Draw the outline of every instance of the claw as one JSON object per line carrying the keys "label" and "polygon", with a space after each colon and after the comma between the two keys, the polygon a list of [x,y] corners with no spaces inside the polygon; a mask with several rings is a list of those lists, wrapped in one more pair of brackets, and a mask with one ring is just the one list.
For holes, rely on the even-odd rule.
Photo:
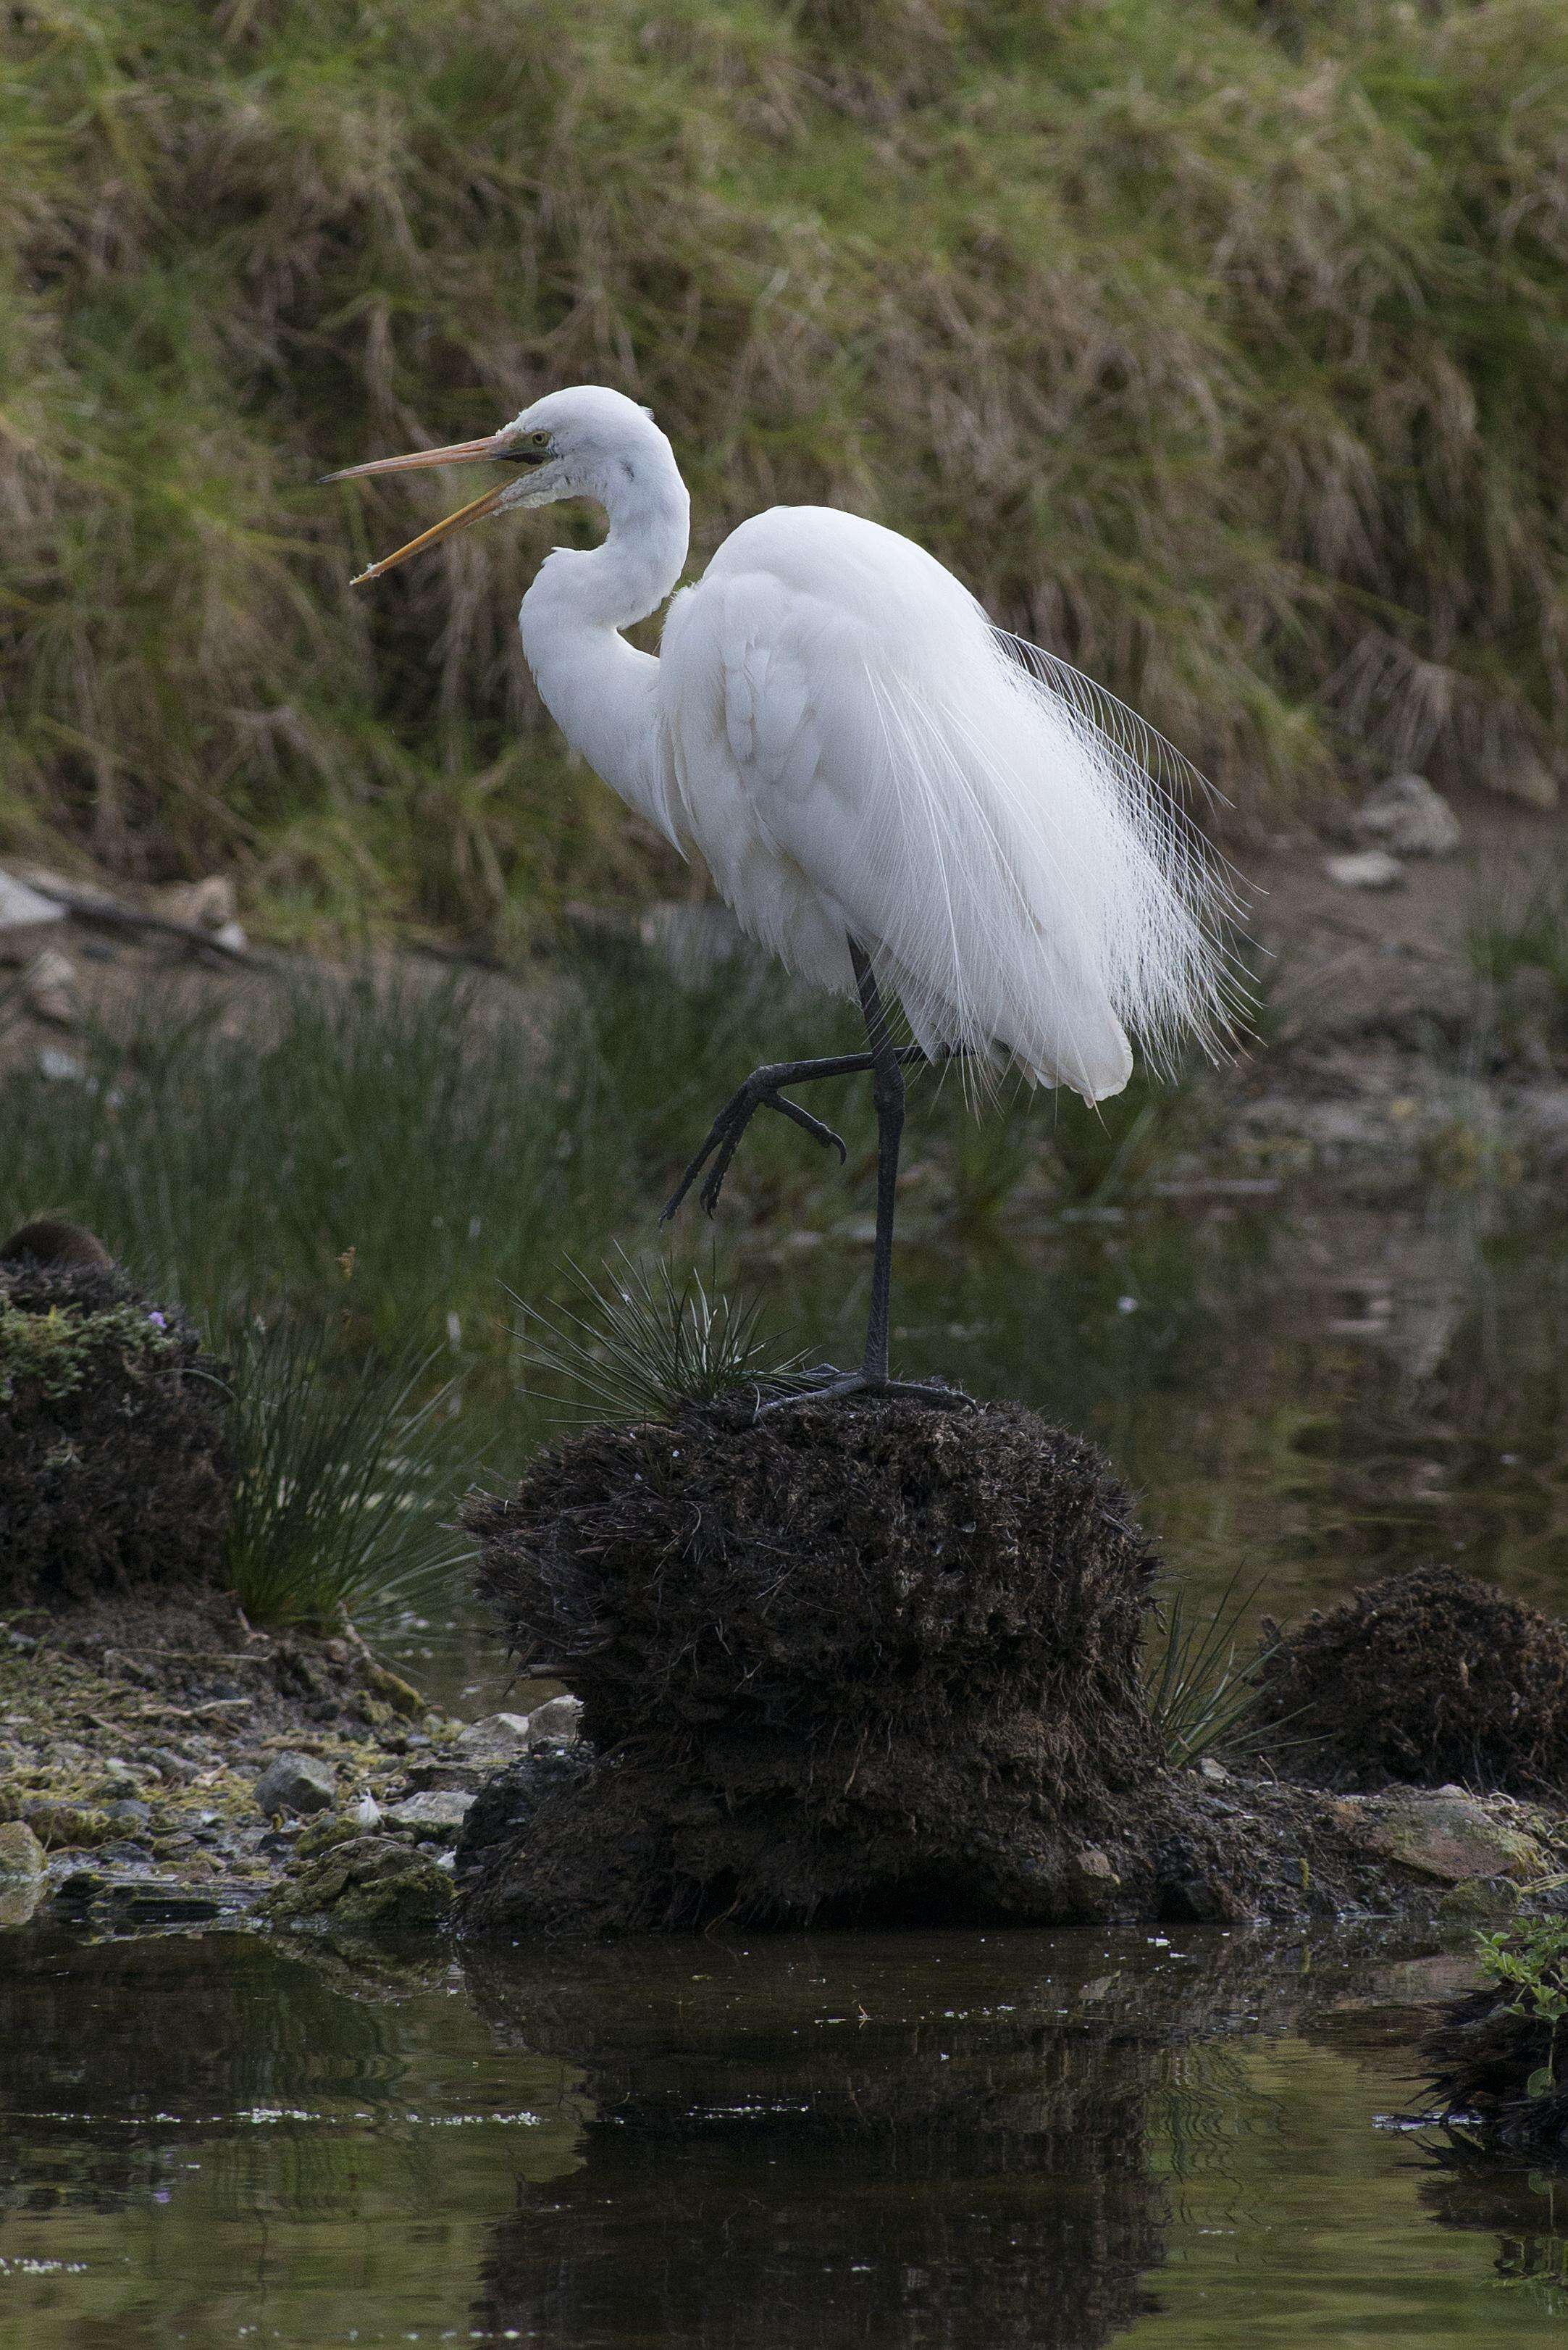
{"label": "claw", "polygon": [[836,1149],[841,1166],[847,1163],[847,1149],[841,1136],[774,1087],[759,1087],[749,1079],[722,1109],[700,1151],[694,1157],[659,1218],[661,1225],[671,1220],[711,1158],[714,1162],[699,1191],[699,1203],[711,1219],[715,1213],[722,1188],[741,1139],[757,1110],[766,1106],[791,1119],[823,1147]]}

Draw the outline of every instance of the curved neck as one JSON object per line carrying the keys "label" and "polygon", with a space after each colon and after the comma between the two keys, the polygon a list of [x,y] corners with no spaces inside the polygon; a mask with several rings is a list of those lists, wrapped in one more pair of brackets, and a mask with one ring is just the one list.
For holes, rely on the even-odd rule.
{"label": "curved neck", "polygon": [[628,646],[618,631],[652,613],[676,586],[689,544],[690,499],[672,456],[639,452],[637,464],[617,464],[593,490],[607,514],[609,529],[601,546],[588,551],[557,549],[548,557],[523,600],[518,619],[524,650],[542,699],[567,740],[609,785],[674,839],[669,807],[668,759],[657,699],[658,660]]}

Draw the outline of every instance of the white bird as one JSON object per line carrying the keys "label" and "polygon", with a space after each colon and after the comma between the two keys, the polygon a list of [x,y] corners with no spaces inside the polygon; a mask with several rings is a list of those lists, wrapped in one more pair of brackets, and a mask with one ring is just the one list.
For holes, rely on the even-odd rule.
{"label": "white bird", "polygon": [[[778,506],[740,525],[670,608],[657,658],[631,647],[620,631],[655,612],[677,586],[688,555],[690,501],[670,443],[648,411],[613,390],[586,385],[548,393],[489,437],[352,466],[333,480],[471,462],[504,466],[508,478],[368,569],[367,582],[485,515],[584,497],[605,510],[608,533],[592,551],[556,548],[542,565],[519,609],[522,647],[545,708],[598,775],[685,855],[699,852],[743,931],[803,978],[861,1003],[867,1052],[758,1068],[722,1109],[665,1213],[707,1167],[701,1197],[711,1214],[741,1136],[759,1107],[777,1109],[844,1156],[842,1141],[784,1090],[820,1076],[870,1070],[878,1125],[877,1215],[867,1345],[858,1372],[827,1375],[823,1392],[955,1394],[892,1381],[888,1363],[891,1249],[906,1063],[962,1053],[983,1068],[1009,1059],[1033,1080],[1101,1100],[1128,1081],[1135,1036],[1158,1059],[1192,1035],[1207,1044],[1227,1027],[1228,972],[1218,930],[1229,897],[1222,869],[1179,809],[1173,790],[1192,770],[1138,719],[1056,658],[1001,632],[953,574],[910,540],[847,511]],[[894,1045],[882,992],[897,993],[915,1043]]]}

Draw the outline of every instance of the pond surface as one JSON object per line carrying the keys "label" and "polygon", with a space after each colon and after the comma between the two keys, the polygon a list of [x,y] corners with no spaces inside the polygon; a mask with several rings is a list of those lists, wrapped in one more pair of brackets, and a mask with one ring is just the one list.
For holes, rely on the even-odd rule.
{"label": "pond surface", "polygon": [[1469,2178],[1397,2118],[1407,2101],[1412,2006],[1457,1980],[1456,1962],[1347,1944],[1263,1947],[1207,1929],[1164,1939],[1086,1933],[821,1938],[597,1949],[504,1948],[474,1959],[384,1958],[379,1981],[334,1956],[224,1935],[78,1945],[30,1933],[9,1939],[0,1991],[6,2054],[0,2104],[0,2340],[21,2350],[136,2350],[154,2345],[497,2342],[774,2350],[1222,2345],[1479,2345],[1561,2339],[1568,2305],[1552,2192],[1522,2173]]}

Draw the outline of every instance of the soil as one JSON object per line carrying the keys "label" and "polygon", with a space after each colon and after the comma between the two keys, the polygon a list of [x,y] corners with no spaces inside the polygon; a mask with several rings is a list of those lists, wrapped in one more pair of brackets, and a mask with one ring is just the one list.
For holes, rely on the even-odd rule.
{"label": "soil", "polygon": [[1324,1785],[1372,1790],[1397,1782],[1433,1787],[1461,1780],[1467,1786],[1549,1795],[1568,1786],[1568,1630],[1541,1612],[1441,1565],[1384,1579],[1283,1636],[1269,1625],[1259,1726],[1275,1731],[1293,1772]]}

